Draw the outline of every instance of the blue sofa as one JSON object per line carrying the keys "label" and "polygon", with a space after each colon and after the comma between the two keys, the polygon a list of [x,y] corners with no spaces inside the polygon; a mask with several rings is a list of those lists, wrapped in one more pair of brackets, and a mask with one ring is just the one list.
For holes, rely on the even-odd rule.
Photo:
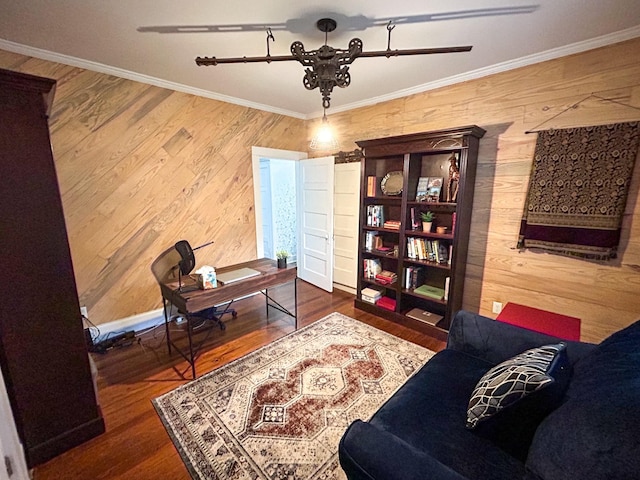
{"label": "blue sofa", "polygon": [[350,480],[434,479],[443,480],[499,480],[640,479],[640,320],[598,344],[565,341],[569,366],[568,384],[559,394],[559,400],[550,413],[537,411],[536,398],[522,408],[507,408],[494,417],[500,421],[488,430],[465,428],[469,399],[479,379],[492,367],[526,350],[543,345],[558,343],[560,339],[496,321],[470,312],[459,311],[453,320],[446,349],[438,353],[382,406],[367,423],[358,419],[350,425],[340,441],[339,456],[341,465]]}

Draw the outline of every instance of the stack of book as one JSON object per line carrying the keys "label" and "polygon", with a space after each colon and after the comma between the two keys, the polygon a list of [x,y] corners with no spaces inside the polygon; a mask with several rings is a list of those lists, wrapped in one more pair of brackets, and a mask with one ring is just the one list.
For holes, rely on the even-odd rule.
{"label": "stack of book", "polygon": [[383,223],[383,228],[387,229],[398,230],[400,229],[400,221],[396,220],[388,220]]}
{"label": "stack of book", "polygon": [[375,277],[376,281],[382,284],[392,284],[396,282],[397,280],[397,275],[393,272],[385,270],[384,270],[375,275]]}
{"label": "stack of book", "polygon": [[378,300],[379,301],[375,304],[378,306],[391,311],[395,311],[396,305],[396,300],[389,297],[383,296]]}
{"label": "stack of book", "polygon": [[382,245],[374,249],[378,252],[382,254],[389,255],[394,255],[394,248],[387,246]]}
{"label": "stack of book", "polygon": [[438,300],[443,300],[445,295],[445,289],[425,284],[415,288],[414,293],[427,297],[432,298]]}

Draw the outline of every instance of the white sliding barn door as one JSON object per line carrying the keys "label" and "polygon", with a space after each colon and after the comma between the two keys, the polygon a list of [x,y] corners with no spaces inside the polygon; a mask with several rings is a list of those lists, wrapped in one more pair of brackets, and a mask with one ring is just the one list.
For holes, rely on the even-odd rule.
{"label": "white sliding barn door", "polygon": [[334,157],[323,157],[299,161],[298,166],[298,258],[297,267],[298,277],[327,291],[331,292],[333,288],[333,208]]}
{"label": "white sliding barn door", "polygon": [[360,162],[335,164],[334,198],[334,283],[356,289],[357,283],[358,235],[359,225],[360,191]]}

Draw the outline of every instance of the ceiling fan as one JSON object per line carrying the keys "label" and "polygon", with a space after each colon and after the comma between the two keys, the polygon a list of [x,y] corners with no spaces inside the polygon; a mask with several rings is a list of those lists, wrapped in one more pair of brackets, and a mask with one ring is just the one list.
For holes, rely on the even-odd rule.
{"label": "ceiling fan", "polygon": [[297,61],[306,68],[303,83],[306,89],[311,90],[319,87],[322,97],[322,105],[325,110],[330,107],[330,96],[335,85],[342,88],[349,86],[351,79],[348,66],[359,57],[385,57],[466,52],[471,50],[472,46],[394,50],[390,48],[391,38],[391,33],[395,26],[391,20],[387,25],[388,37],[387,49],[383,50],[367,52],[363,51],[363,42],[358,38],[354,38],[350,41],[347,49],[333,48],[327,44],[328,33],[334,31],[338,24],[333,18],[322,18],[316,22],[317,29],[325,33],[325,44],[316,50],[306,51],[301,41],[294,41],[290,46],[291,55],[270,56],[269,42],[274,40],[271,29],[267,28],[267,55],[262,57],[237,57],[227,58],[205,57],[198,57],[194,60],[198,66],[206,66],[222,64],[292,61]]}

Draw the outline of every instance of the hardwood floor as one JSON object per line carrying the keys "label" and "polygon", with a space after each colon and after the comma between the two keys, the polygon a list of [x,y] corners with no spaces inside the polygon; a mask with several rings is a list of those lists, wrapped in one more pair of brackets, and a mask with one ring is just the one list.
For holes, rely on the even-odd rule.
{"label": "hardwood floor", "polygon": [[[178,372],[190,375],[188,365],[175,354],[169,358],[164,337],[164,325],[140,336],[134,345],[111,350],[104,354],[92,354],[98,369],[98,394],[106,425],[106,433],[34,469],[33,476],[34,480],[85,479],[190,479],[189,475],[152,405],[151,399],[169,391],[186,382]],[[232,361],[293,331],[293,319],[271,308],[268,322],[265,314],[264,297],[257,295],[233,304],[239,313],[237,319],[227,319],[224,332],[216,328],[212,331],[196,364],[199,375]],[[385,331],[435,351],[443,349],[445,344],[416,331],[355,309],[353,305],[353,295],[337,290],[331,294],[298,280],[298,315],[299,327],[307,325],[335,311],[357,319]],[[293,286],[287,285],[270,291],[278,301],[288,308],[293,307]]]}

